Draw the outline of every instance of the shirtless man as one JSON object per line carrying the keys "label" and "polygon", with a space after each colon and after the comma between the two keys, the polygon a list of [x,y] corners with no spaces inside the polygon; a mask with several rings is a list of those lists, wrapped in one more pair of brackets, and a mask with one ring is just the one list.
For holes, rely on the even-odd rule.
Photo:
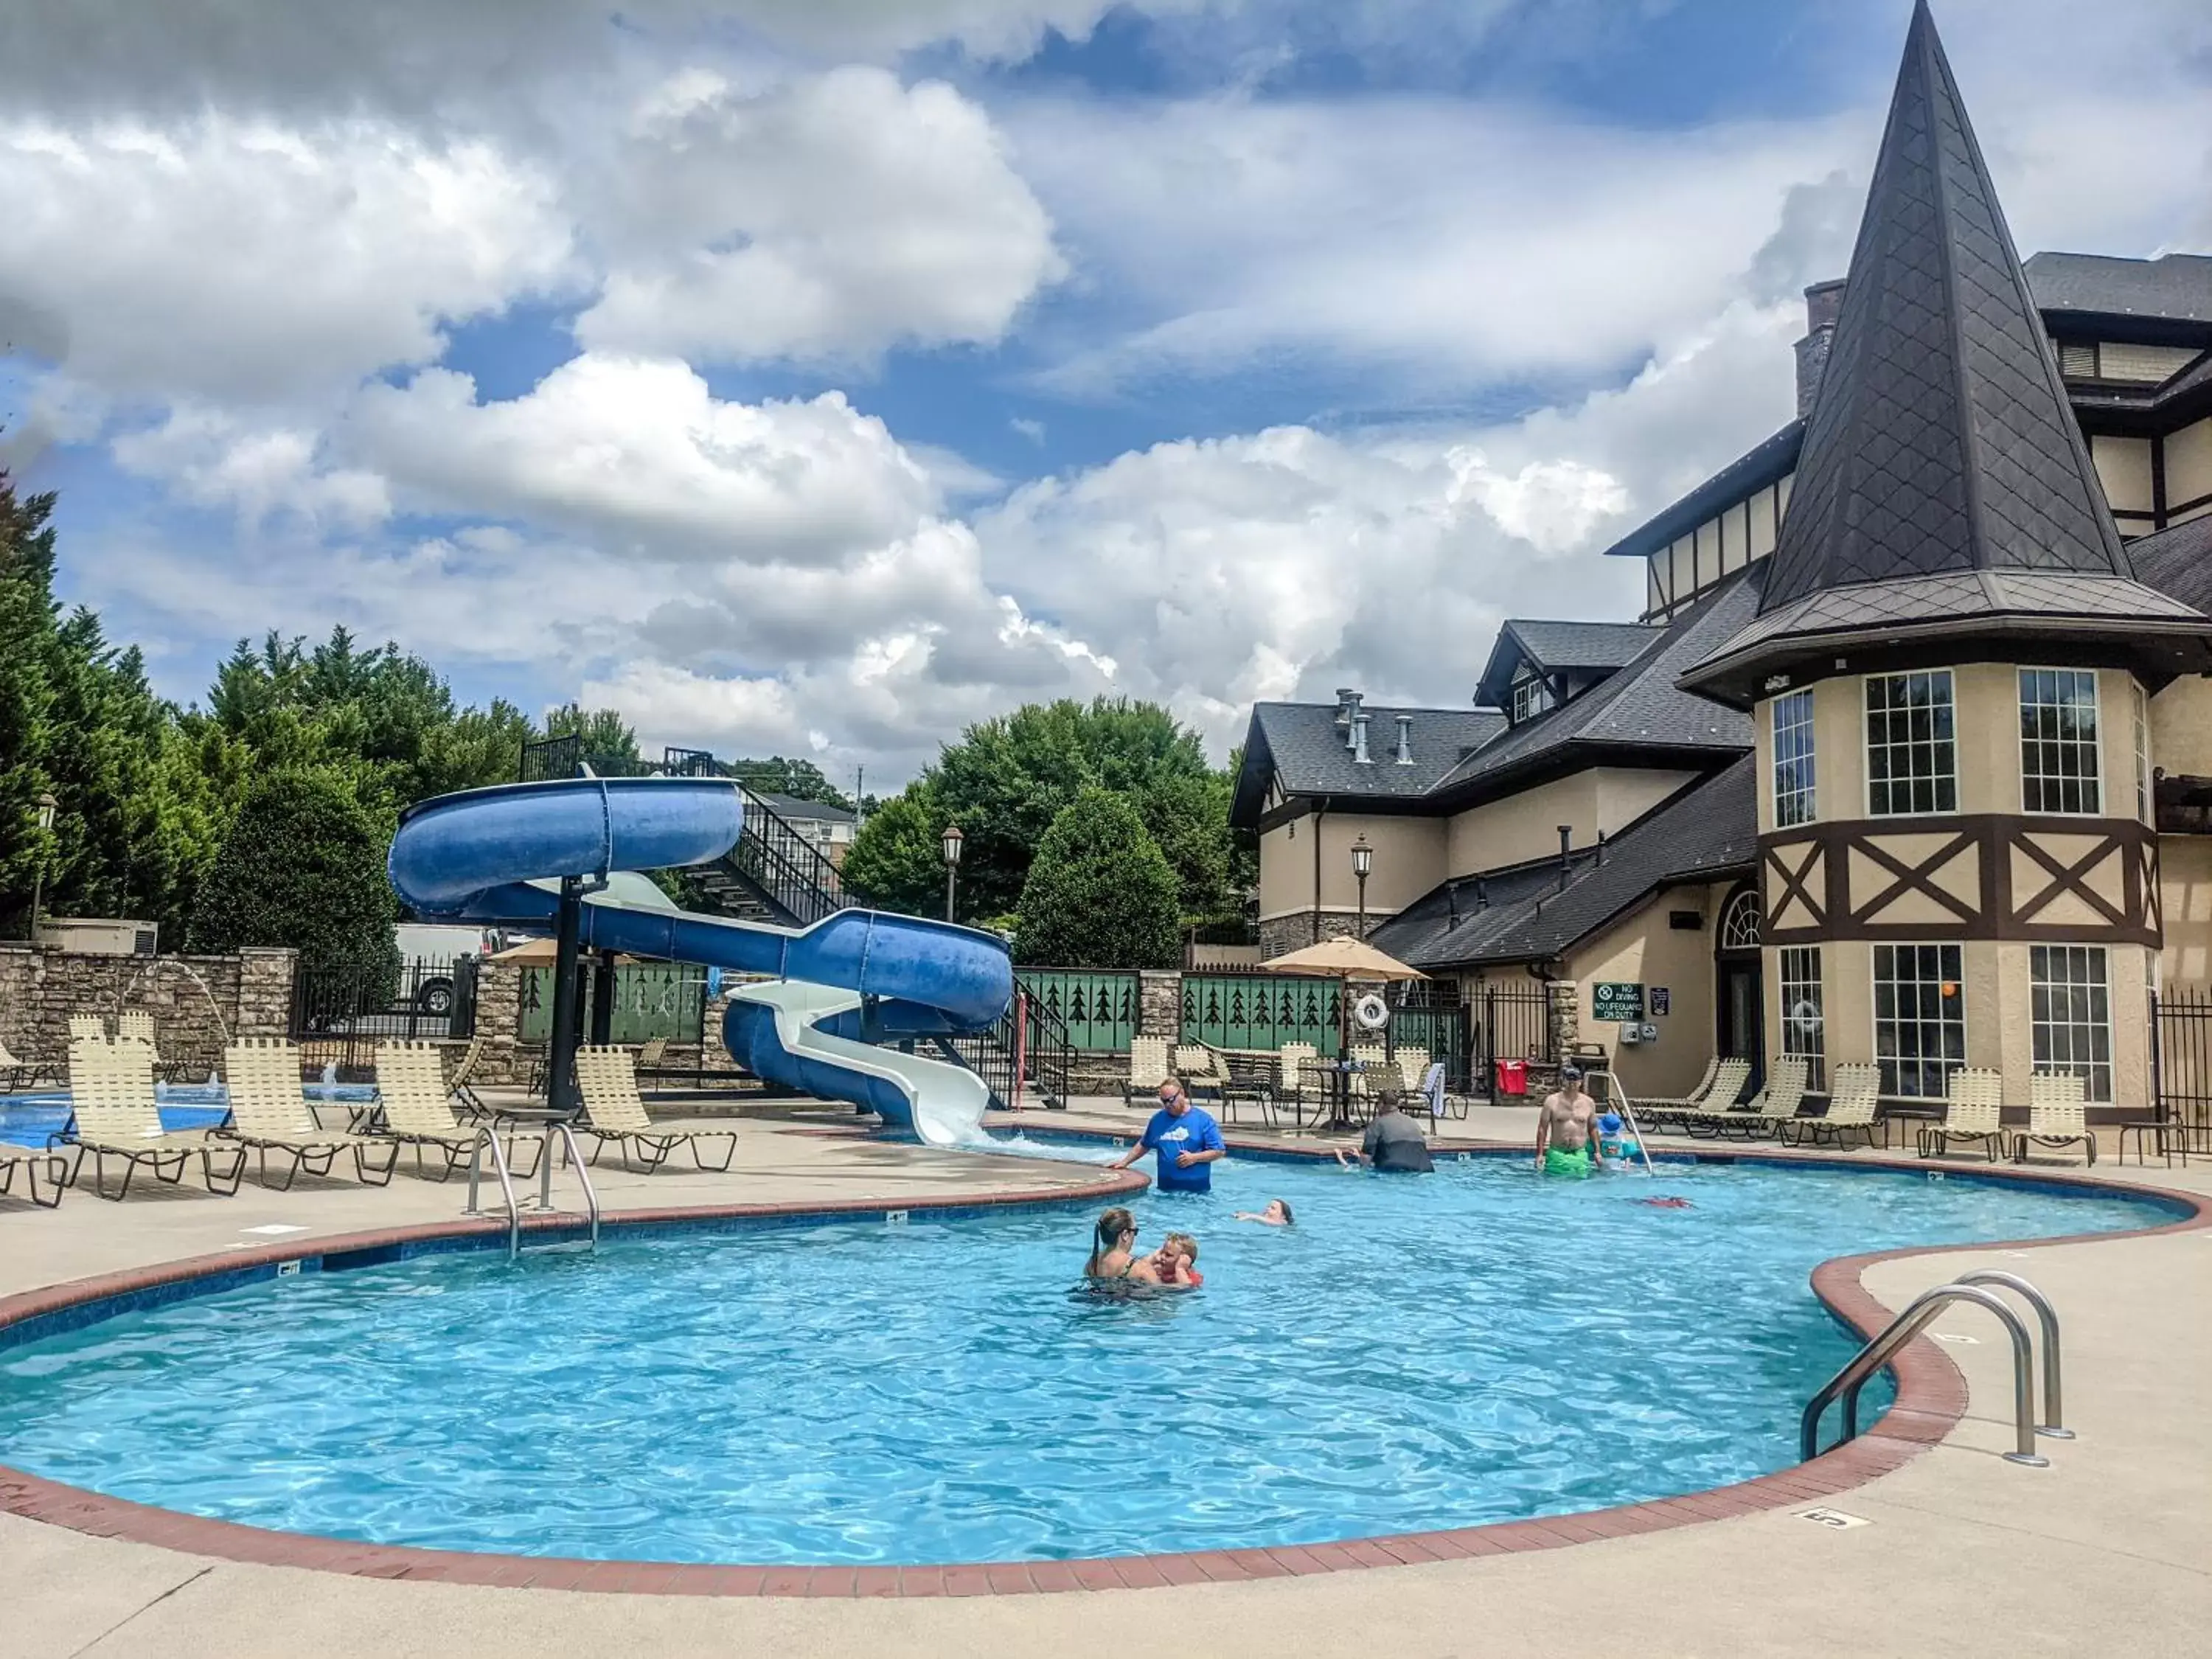
{"label": "shirtless man", "polygon": [[1581,1177],[1603,1168],[1603,1157],[1595,1132],[1595,1103],[1583,1091],[1580,1068],[1569,1065],[1561,1066],[1559,1090],[1547,1098],[1540,1114],[1535,1141],[1535,1164],[1540,1174]]}

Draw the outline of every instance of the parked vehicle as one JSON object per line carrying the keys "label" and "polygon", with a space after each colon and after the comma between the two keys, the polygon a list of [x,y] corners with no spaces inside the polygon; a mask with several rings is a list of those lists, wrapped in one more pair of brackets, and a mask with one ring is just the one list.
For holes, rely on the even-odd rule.
{"label": "parked vehicle", "polygon": [[501,947],[501,936],[497,929],[445,924],[402,923],[395,927],[395,940],[404,964],[411,969],[421,966],[413,1000],[420,1013],[442,1018],[452,1012],[455,987],[451,965],[460,957],[489,956]]}

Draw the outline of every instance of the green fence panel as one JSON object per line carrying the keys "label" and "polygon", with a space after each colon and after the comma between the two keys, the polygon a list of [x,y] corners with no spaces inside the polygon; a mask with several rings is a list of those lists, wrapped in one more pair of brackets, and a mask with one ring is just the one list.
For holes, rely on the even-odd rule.
{"label": "green fence panel", "polygon": [[1133,972],[1025,968],[1018,975],[1018,983],[1048,1012],[1066,1024],[1071,1046],[1079,1051],[1126,1053],[1130,1047],[1137,1030],[1139,998],[1139,975]]}
{"label": "green fence panel", "polygon": [[1272,975],[1186,974],[1182,980],[1182,1041],[1225,1048],[1274,1049],[1292,1041],[1312,1043],[1324,1057],[1339,1054],[1340,982],[1334,979]]}
{"label": "green fence panel", "polygon": [[[617,1044],[638,1044],[656,1037],[679,1042],[696,1042],[702,1033],[705,987],[702,969],[677,964],[638,964],[617,968],[610,1038]],[[540,1043],[550,1040],[554,971],[550,966],[525,968],[521,977],[519,1041]],[[594,975],[586,973],[580,1018],[581,1028],[587,1035],[592,1028],[591,1007]]]}

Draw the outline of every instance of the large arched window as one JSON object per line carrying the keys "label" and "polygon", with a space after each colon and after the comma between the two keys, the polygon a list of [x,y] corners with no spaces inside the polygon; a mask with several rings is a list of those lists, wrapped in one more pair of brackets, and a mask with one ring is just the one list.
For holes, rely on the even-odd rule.
{"label": "large arched window", "polygon": [[1718,948],[1724,951],[1748,951],[1759,948],[1761,938],[1761,905],[1756,889],[1746,888],[1735,894],[1723,909],[1717,936]]}

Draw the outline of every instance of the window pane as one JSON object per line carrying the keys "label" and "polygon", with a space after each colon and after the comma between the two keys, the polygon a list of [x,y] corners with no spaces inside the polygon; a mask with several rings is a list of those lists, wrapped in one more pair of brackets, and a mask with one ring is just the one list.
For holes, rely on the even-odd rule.
{"label": "window pane", "polygon": [[1869,811],[1877,816],[1955,811],[1956,803],[1952,675],[1948,670],[1868,678],[1865,696]]}
{"label": "window pane", "polygon": [[1949,1071],[1965,1062],[1961,946],[1953,945],[1876,945],[1874,953],[1874,989],[1876,1055],[1884,1092],[1905,1097],[1940,1097],[1947,1092]]}
{"label": "window pane", "polygon": [[1805,1057],[1808,1062],[1808,1088],[1823,1089],[1826,1086],[1824,1072],[1825,1048],[1824,1005],[1820,973],[1820,952],[1818,947],[1787,947],[1779,951],[1784,1054]]}
{"label": "window pane", "polygon": [[2033,812],[2094,814],[2101,811],[2096,678],[2093,670],[2019,670],[2023,811]]}
{"label": "window pane", "polygon": [[2037,1071],[2070,1072],[2082,1078],[2087,1098],[2100,1103],[2112,1100],[2112,1049],[2106,953],[2103,947],[2070,945],[2031,946],[2031,1006],[2033,1066]]}
{"label": "window pane", "polygon": [[1815,815],[1812,692],[1802,691],[1777,699],[1772,706],[1773,776],[1775,820],[1778,827],[1788,827],[1812,821]]}

